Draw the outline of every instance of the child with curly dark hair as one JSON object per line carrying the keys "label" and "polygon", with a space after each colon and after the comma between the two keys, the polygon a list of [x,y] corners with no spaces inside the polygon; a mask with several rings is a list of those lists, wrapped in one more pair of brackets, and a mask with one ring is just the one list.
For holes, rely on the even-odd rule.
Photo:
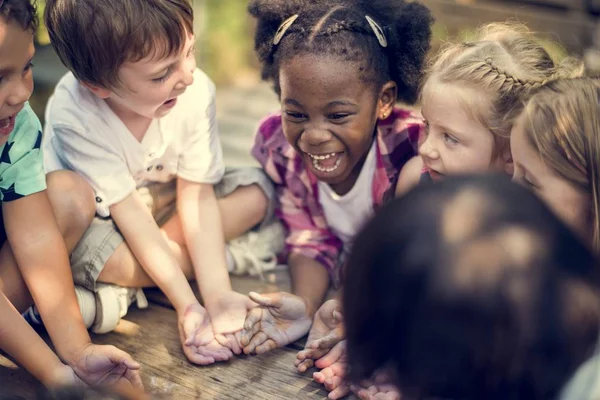
{"label": "child with curly dark hair", "polygon": [[[334,313],[317,313],[331,283],[339,287],[341,268],[350,249],[355,234],[376,209],[392,198],[400,170],[414,154],[413,144],[424,127],[418,114],[395,106],[398,99],[411,104],[416,99],[425,56],[429,48],[432,20],[428,9],[418,3],[401,1],[328,0],[312,1],[255,0],[250,2],[249,11],[258,21],[255,45],[262,66],[262,77],[272,82],[281,102],[281,113],[268,116],[260,125],[252,153],[276,185],[279,204],[278,214],[287,228],[286,253],[292,280],[292,293],[251,294],[251,298],[261,306],[249,312],[242,341],[245,353],[262,353],[295,341],[310,331],[315,315]],[[320,320],[314,323],[323,332],[326,324]],[[308,346],[321,334],[310,334]]]}
{"label": "child with curly dark hair", "polygon": [[[450,177],[434,185],[420,185],[384,208],[357,236],[344,281],[343,305],[347,338],[349,381],[360,384],[376,371],[386,368],[391,381],[400,391],[375,386],[359,391],[360,398],[493,400],[516,399],[597,399],[600,394],[598,336],[600,332],[600,272],[595,254],[540,200],[526,189],[500,176]],[[372,397],[378,389],[386,396]]]}

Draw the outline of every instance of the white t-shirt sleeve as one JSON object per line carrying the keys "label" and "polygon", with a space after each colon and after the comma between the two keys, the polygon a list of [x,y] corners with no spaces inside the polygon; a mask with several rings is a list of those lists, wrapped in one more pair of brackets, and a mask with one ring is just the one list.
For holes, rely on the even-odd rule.
{"label": "white t-shirt sleeve", "polygon": [[[222,179],[224,172],[224,167],[222,151],[216,118],[216,91],[215,86],[205,74],[197,70],[195,74],[195,80],[201,80],[202,84],[195,85],[192,101],[187,100],[190,107],[196,108],[195,113],[199,116],[190,127],[179,159],[177,175],[182,178],[193,182],[215,184]],[[200,110],[196,109],[200,106]]]}
{"label": "white t-shirt sleeve", "polygon": [[[59,159],[63,166],[80,174],[89,182],[96,194],[96,209],[99,216],[106,217],[110,215],[109,207],[123,200],[136,189],[136,183],[130,173],[125,161],[111,145],[108,141],[93,140],[69,127],[53,126],[54,134],[50,140],[52,151]],[[99,135],[95,135],[93,139],[100,139]]]}

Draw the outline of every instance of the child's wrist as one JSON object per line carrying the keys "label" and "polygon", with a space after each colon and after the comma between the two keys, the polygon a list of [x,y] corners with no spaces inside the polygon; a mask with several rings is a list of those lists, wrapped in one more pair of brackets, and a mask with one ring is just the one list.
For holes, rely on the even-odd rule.
{"label": "child's wrist", "polygon": [[74,376],[74,372],[71,367],[60,362],[50,367],[43,371],[43,375],[38,378],[43,385],[49,388],[55,387],[59,387],[73,384]]}
{"label": "child's wrist", "polygon": [[204,309],[204,307],[197,301],[189,303],[183,305],[178,308],[175,308],[177,315],[182,318],[184,317],[188,314],[192,312]]}
{"label": "child's wrist", "polygon": [[304,302],[305,304],[307,316],[311,319],[313,319],[319,307],[320,306],[316,304],[308,298],[306,297],[300,296]]}
{"label": "child's wrist", "polygon": [[89,340],[87,340],[75,345],[71,344],[68,349],[64,349],[63,351],[59,351],[59,356],[68,366],[75,367],[80,358],[82,353],[90,346],[94,344]]}

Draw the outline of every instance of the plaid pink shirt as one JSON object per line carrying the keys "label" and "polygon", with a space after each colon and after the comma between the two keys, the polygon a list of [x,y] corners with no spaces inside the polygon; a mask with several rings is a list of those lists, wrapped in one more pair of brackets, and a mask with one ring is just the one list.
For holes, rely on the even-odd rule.
{"label": "plaid pink shirt", "polygon": [[[277,214],[287,228],[288,234],[286,238],[286,257],[290,254],[300,254],[317,261],[326,267],[335,286],[339,286],[341,267],[339,260],[343,245],[342,241],[330,230],[322,205],[319,201],[319,192],[316,178],[306,167],[302,159],[288,142],[283,132],[281,114],[275,114],[267,117],[260,123],[252,153],[275,184],[278,198]],[[375,211],[393,197],[400,170],[409,159],[415,155],[414,147],[423,128],[423,120],[418,114],[402,109],[396,108],[388,118],[378,123],[376,169],[372,184],[372,191]]]}

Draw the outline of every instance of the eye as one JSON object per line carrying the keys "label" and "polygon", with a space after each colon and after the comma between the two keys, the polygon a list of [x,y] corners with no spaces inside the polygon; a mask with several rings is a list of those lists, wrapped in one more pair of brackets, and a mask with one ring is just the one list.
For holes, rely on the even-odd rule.
{"label": "eye", "polygon": [[328,118],[332,120],[337,121],[341,120],[349,116],[351,114],[345,113],[333,113],[328,116]]}
{"label": "eye", "polygon": [[522,181],[525,185],[526,186],[532,189],[538,189],[538,186],[537,186],[529,179],[525,176],[522,179]]}
{"label": "eye", "polygon": [[34,64],[30,61],[26,66],[23,71],[24,75],[25,74],[31,70],[34,66]]}
{"label": "eye", "polygon": [[194,56],[195,52],[195,45],[191,47],[187,55],[187,58],[189,58],[193,56]]}
{"label": "eye", "polygon": [[153,82],[158,83],[162,83],[166,81],[171,75],[173,71],[172,67],[169,67],[164,75],[158,78],[152,79]]}
{"label": "eye", "polygon": [[298,112],[290,111],[285,111],[286,116],[290,118],[287,119],[296,120],[302,120],[306,118],[306,115]]}
{"label": "eye", "polygon": [[444,133],[443,136],[444,141],[448,144],[453,145],[455,145],[459,143],[459,141],[455,138],[447,133]]}

